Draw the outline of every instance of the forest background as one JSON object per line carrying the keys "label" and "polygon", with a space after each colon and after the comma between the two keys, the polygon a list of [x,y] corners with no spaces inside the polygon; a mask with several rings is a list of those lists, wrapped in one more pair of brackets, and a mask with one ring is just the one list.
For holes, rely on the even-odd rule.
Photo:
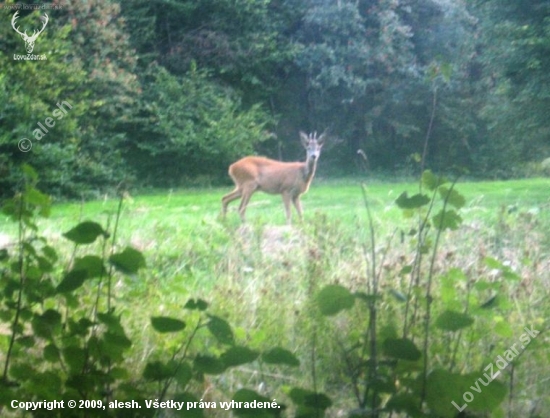
{"label": "forest background", "polygon": [[[41,61],[14,59],[25,52],[23,41],[10,24],[17,3],[6,1],[0,13],[0,194],[10,197],[20,181],[20,163],[31,163],[41,175],[40,188],[49,194],[71,198],[94,197],[122,183],[140,187],[208,186],[228,181],[227,165],[246,154],[257,153],[289,161],[303,158],[297,131],[328,131],[332,139],[320,168],[320,176],[376,175],[387,176],[415,174],[420,159],[424,168],[442,172],[458,166],[468,170],[472,178],[501,179],[542,174],[547,168],[550,154],[550,71],[550,1],[492,0],[454,1],[442,0],[219,0],[177,1],[169,0],[87,1],[41,2],[43,10],[19,10],[16,26],[30,34],[43,26],[40,17],[47,13],[50,21],[36,41],[34,54],[47,56]],[[37,132],[63,101],[71,105],[46,135]],[[31,141],[32,151],[23,153],[17,145],[24,139]]]}

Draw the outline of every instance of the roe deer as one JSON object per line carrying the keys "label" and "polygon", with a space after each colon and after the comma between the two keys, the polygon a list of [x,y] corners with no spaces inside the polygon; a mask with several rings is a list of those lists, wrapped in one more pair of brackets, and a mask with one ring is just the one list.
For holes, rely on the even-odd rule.
{"label": "roe deer", "polygon": [[235,190],[222,198],[222,217],[225,218],[228,204],[234,200],[241,198],[239,209],[240,218],[244,221],[246,209],[252,194],[257,191],[262,191],[272,194],[281,194],[285,208],[287,221],[290,225],[291,219],[291,212],[290,203],[292,202],[300,218],[302,218],[302,210],[300,200],[300,196],[307,191],[315,173],[317,164],[325,138],[325,133],[318,137],[316,133],[308,135],[300,131],[301,141],[307,152],[306,162],[283,162],[262,157],[252,156],[245,157],[229,166],[229,174],[236,186]]}

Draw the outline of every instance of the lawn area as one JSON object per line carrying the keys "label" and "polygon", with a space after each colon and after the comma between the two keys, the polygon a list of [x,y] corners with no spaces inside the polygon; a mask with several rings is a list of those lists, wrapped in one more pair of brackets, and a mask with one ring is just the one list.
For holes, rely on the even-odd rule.
{"label": "lawn area", "polygon": [[[217,222],[221,204],[221,197],[232,189],[229,185],[225,188],[171,190],[131,196],[124,203],[123,228],[132,233],[139,231],[144,235],[153,235],[158,225],[172,225],[173,230],[183,233],[180,238],[192,236],[195,231],[206,223]],[[418,192],[418,185],[414,183],[369,182],[356,179],[325,180],[316,178],[307,194],[302,197],[306,222],[318,214],[337,219],[355,228],[355,219],[366,214],[360,185],[365,184],[371,211],[376,218],[387,221],[400,217],[400,211],[395,207],[394,200],[405,190],[411,194]],[[487,220],[494,222],[502,209],[522,211],[539,211],[538,216],[548,219],[550,200],[550,181],[544,178],[519,180],[474,182],[459,182],[456,187],[466,197],[465,221]],[[50,218],[42,222],[45,228],[60,231],[70,227],[82,219],[99,220],[115,213],[118,203],[116,199],[108,196],[104,199],[82,203],[60,203],[54,205]],[[269,225],[283,225],[285,221],[281,197],[257,192],[251,200],[247,214],[249,222]],[[238,200],[230,205],[228,221],[232,225],[237,223],[236,209],[238,205]],[[5,219],[0,218],[0,226],[7,231],[11,228]]]}

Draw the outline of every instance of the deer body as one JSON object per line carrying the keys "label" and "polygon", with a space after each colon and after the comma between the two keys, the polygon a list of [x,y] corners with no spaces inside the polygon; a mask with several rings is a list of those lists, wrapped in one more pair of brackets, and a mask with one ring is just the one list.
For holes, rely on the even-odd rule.
{"label": "deer body", "polygon": [[287,223],[291,222],[291,201],[301,219],[302,212],[300,196],[307,191],[314,176],[318,159],[324,139],[322,134],[318,139],[315,135],[307,135],[300,131],[302,142],[307,152],[306,162],[282,162],[262,157],[250,156],[233,163],[229,168],[229,174],[236,185],[236,189],[222,198],[222,216],[225,217],[228,204],[234,200],[241,198],[239,213],[244,222],[246,209],[253,192],[262,191],[271,194],[281,194],[285,208]]}

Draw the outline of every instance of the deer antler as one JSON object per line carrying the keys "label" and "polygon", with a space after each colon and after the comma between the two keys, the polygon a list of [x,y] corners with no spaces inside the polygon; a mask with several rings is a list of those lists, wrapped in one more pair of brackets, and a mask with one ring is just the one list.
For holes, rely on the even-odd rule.
{"label": "deer antler", "polygon": [[16,25],[15,27],[15,23],[18,17],[18,12],[17,10],[12,19],[12,26],[15,31],[23,38],[28,54],[32,53],[34,46],[34,44],[39,35],[43,32],[49,20],[47,13],[40,17],[43,22],[43,27],[39,30],[34,30],[32,35],[28,36],[25,31],[23,34]]}
{"label": "deer antler", "polygon": [[41,20],[43,21],[43,26],[41,28],[35,36],[33,32],[33,37],[40,35],[44,30],[49,20],[49,18],[47,14],[44,14],[44,16],[41,16],[40,19]]}
{"label": "deer antler", "polygon": [[33,35],[29,36],[26,34],[26,30],[23,34],[20,30],[19,32],[19,27],[15,27],[15,21],[17,20],[19,11],[18,12],[17,10],[12,19],[12,26],[15,31],[20,35],[25,38],[36,39],[44,30],[49,20],[49,18],[47,14],[45,14],[39,18],[43,21],[43,25],[41,29],[37,31],[38,30],[33,30]]}
{"label": "deer antler", "polygon": [[16,28],[15,25],[15,21],[17,20],[19,11],[15,11],[17,12],[13,15],[12,21],[11,21],[13,29],[20,35],[24,37],[25,36],[27,36],[25,30],[25,33],[21,33],[19,30],[19,27]]}

